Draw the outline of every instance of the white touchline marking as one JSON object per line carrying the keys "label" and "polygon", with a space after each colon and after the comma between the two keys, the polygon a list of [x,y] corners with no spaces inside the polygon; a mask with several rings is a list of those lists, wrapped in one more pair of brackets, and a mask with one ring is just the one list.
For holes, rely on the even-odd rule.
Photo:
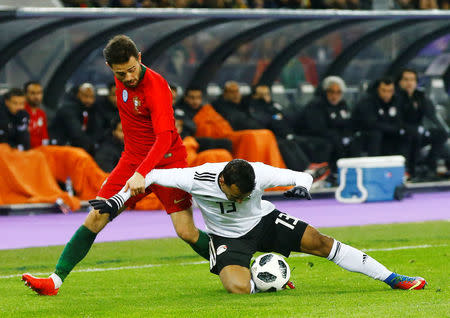
{"label": "white touchline marking", "polygon": [[[197,262],[189,262],[169,264],[147,264],[141,265],[127,266],[104,268],[90,268],[74,270],[73,269],[72,273],[81,272],[94,272],[113,271],[131,269],[138,269],[158,267],[167,266],[174,266],[179,265],[184,266],[189,265],[206,264],[210,262],[206,261],[199,261]],[[442,244],[440,245],[427,245],[407,246],[403,246],[388,248],[381,248],[363,249],[361,250],[367,252],[380,251],[391,251],[398,250],[413,249],[428,248],[437,247],[448,246],[448,244]],[[306,254],[297,254],[289,256],[290,258],[303,257],[315,257],[317,256]],[[5,279],[17,277],[21,277],[23,274],[13,274],[11,275],[0,276],[0,279]],[[50,275],[52,272],[44,272],[42,273],[35,273],[32,275]]]}

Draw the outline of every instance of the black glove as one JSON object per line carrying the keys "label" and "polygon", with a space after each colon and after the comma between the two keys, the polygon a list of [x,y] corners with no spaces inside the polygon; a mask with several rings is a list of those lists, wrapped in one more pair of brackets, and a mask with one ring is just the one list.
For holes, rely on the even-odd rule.
{"label": "black glove", "polygon": [[297,186],[285,192],[284,193],[284,197],[289,198],[297,198],[311,200],[312,198],[309,192],[305,187],[301,186]]}
{"label": "black glove", "polygon": [[108,213],[109,215],[109,220],[111,221],[118,215],[119,207],[115,201],[110,199],[106,200],[100,199],[95,199],[93,200],[89,200],[89,204],[95,209],[100,211],[98,212],[101,214]]}

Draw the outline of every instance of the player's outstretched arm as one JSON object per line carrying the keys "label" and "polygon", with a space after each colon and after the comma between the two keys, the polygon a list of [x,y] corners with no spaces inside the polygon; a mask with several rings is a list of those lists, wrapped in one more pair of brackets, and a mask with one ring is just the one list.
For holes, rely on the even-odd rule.
{"label": "player's outstretched arm", "polygon": [[[100,199],[89,200],[89,204],[95,209],[99,211],[100,214],[108,213],[110,221],[114,219],[117,215],[119,210],[123,207],[125,203],[131,196],[131,191],[129,188],[125,191],[126,186],[124,186],[119,192],[112,197],[106,200]],[[145,179],[145,189],[152,183],[150,176],[150,172]]]}
{"label": "player's outstretched arm", "polygon": [[[172,169],[154,169],[147,174],[145,178],[145,188],[154,183],[162,186],[182,189],[183,190],[189,192],[192,185],[193,172],[193,168],[174,168]],[[101,199],[89,200],[90,205],[101,213],[108,213],[110,221],[117,216],[119,210],[124,206],[126,201],[131,197],[131,192],[129,188],[125,191],[125,186],[119,192],[107,200]]]}
{"label": "player's outstretched arm", "polygon": [[258,177],[258,184],[264,189],[281,186],[289,186],[294,185],[295,187],[285,192],[283,196],[290,198],[298,198],[311,200],[311,196],[309,190],[311,187],[313,179],[311,175],[307,173],[295,171],[288,169],[277,168],[261,163],[254,163],[255,173]]}

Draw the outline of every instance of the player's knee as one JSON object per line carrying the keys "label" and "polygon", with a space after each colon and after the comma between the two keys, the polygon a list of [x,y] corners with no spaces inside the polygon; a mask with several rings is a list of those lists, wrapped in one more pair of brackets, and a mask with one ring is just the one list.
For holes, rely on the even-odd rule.
{"label": "player's knee", "polygon": [[322,234],[314,228],[310,226],[308,226],[305,232],[304,237],[304,241],[302,238],[302,250],[307,253],[312,254],[317,256],[326,257],[328,256],[331,250],[334,240],[330,237]]}
{"label": "player's knee", "polygon": [[250,282],[245,281],[241,281],[235,280],[236,281],[229,282],[225,287],[225,288],[229,293],[238,294],[249,294],[250,292],[251,287],[250,286]]}
{"label": "player's knee", "polygon": [[109,215],[107,214],[101,214],[96,210],[92,210],[88,215],[86,219],[85,220],[84,225],[91,231],[95,233],[99,233],[106,225],[109,221]]}
{"label": "player's knee", "polygon": [[334,239],[328,236],[324,235],[319,232],[318,231],[319,236],[318,240],[320,241],[320,245],[319,250],[320,256],[324,257],[328,257],[328,256],[330,253],[333,245]]}

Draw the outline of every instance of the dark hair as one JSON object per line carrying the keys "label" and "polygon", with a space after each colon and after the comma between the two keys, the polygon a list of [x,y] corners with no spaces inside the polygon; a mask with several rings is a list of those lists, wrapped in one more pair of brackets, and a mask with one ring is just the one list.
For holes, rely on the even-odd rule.
{"label": "dark hair", "polygon": [[405,72],[406,73],[413,73],[415,76],[417,82],[418,80],[418,75],[416,71],[417,70],[415,70],[411,68],[406,68],[402,69],[397,78],[397,83],[401,80]]}
{"label": "dark hair", "polygon": [[109,40],[109,41],[105,48],[104,47],[103,54],[105,59],[107,63],[111,66],[114,64],[120,64],[127,63],[132,55],[137,59],[139,55],[139,52],[134,42],[128,36],[122,35],[118,35]]}
{"label": "dark hair", "polygon": [[203,89],[199,86],[190,86],[186,88],[184,96],[185,94],[185,96],[191,91],[201,91],[203,95]]}
{"label": "dark hair", "polygon": [[376,87],[377,89],[380,85],[382,83],[386,85],[389,85],[394,84],[394,80],[393,82],[392,78],[388,77],[384,77],[382,78],[377,81]]}
{"label": "dark hair", "polygon": [[234,184],[238,187],[241,193],[247,193],[253,191],[255,187],[255,173],[253,167],[246,161],[242,159],[234,159],[227,164],[223,170],[222,174],[224,181],[227,186]]}
{"label": "dark hair", "polygon": [[29,81],[25,83],[23,87],[23,90],[26,95],[27,90],[30,85],[42,85],[39,82],[35,81]]}
{"label": "dark hair", "polygon": [[4,94],[4,100],[10,100],[12,97],[17,96],[25,96],[25,95],[22,89],[18,88],[11,88],[8,92]]}

